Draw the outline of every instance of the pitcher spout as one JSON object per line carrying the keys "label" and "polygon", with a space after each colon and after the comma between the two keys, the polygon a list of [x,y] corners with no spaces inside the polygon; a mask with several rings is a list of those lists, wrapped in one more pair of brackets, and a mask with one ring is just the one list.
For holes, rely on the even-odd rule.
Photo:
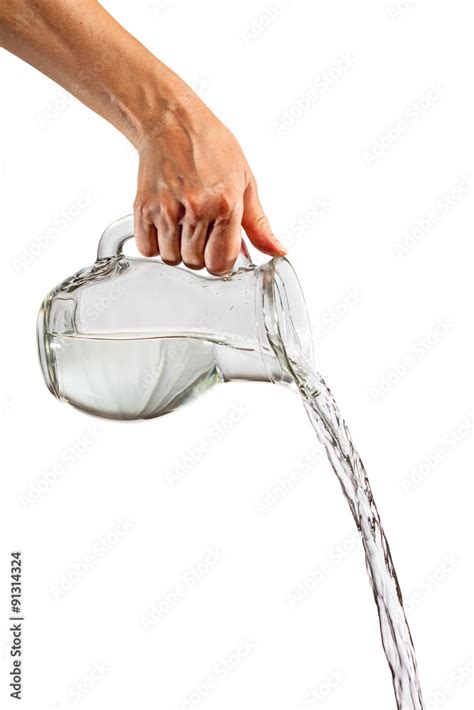
{"label": "pitcher spout", "polygon": [[[246,276],[242,274],[234,274],[234,299],[231,316],[228,312],[222,320],[222,331],[226,332],[226,346],[217,346],[216,351],[219,368],[225,380],[242,380],[264,381],[294,386],[294,369],[301,361],[312,362],[313,350],[310,326],[303,294],[294,270],[285,257],[276,257],[269,262],[246,272]],[[255,302],[248,298],[248,285],[244,278],[253,279]],[[240,298],[236,287],[240,276],[241,280],[240,287]]]}

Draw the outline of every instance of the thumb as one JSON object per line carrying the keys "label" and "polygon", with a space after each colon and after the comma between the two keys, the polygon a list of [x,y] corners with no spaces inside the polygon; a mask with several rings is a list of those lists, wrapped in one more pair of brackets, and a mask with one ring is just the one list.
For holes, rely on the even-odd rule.
{"label": "thumb", "polygon": [[273,233],[268,220],[265,214],[259,199],[256,185],[253,179],[247,187],[244,194],[244,208],[242,220],[242,225],[251,242],[259,251],[272,256],[281,256],[286,254],[287,252],[283,245],[278,241]]}

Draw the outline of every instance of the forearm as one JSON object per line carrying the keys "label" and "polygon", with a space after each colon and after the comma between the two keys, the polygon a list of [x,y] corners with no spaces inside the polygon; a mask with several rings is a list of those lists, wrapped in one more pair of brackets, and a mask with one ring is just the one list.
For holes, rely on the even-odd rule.
{"label": "forearm", "polygon": [[106,12],[96,0],[43,0],[36,2],[25,0],[0,0],[0,45],[47,75],[112,124],[136,146],[144,135],[159,128],[160,116],[165,123],[168,115],[179,116],[180,112],[198,115],[202,103],[192,90],[173,72],[163,64]]}

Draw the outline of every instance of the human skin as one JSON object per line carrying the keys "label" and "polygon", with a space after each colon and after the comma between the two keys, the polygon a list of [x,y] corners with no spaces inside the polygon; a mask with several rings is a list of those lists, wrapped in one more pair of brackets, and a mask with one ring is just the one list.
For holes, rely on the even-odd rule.
{"label": "human skin", "polygon": [[177,264],[183,261],[189,268],[200,269],[206,267],[211,273],[219,275],[230,271],[240,251],[242,226],[254,246],[270,256],[286,254],[285,250],[275,237],[259,200],[255,178],[236,139],[186,83],[145,48],[94,0],[0,0],[0,45],[44,73],[117,128],[137,149],[139,160],[137,193],[134,204],[135,233],[138,249],[145,256],[159,255],[166,263]]}

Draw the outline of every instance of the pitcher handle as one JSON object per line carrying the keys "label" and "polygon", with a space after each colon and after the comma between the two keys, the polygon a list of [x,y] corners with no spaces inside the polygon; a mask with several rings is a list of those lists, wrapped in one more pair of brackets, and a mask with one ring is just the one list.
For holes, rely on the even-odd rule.
{"label": "pitcher handle", "polygon": [[[134,237],[134,219],[133,215],[127,215],[108,226],[103,233],[100,239],[98,247],[97,258],[101,259],[114,257],[121,254],[124,243],[129,239]],[[246,242],[242,238],[240,253],[233,267],[233,272],[241,268],[249,268],[252,264],[251,260]]]}

